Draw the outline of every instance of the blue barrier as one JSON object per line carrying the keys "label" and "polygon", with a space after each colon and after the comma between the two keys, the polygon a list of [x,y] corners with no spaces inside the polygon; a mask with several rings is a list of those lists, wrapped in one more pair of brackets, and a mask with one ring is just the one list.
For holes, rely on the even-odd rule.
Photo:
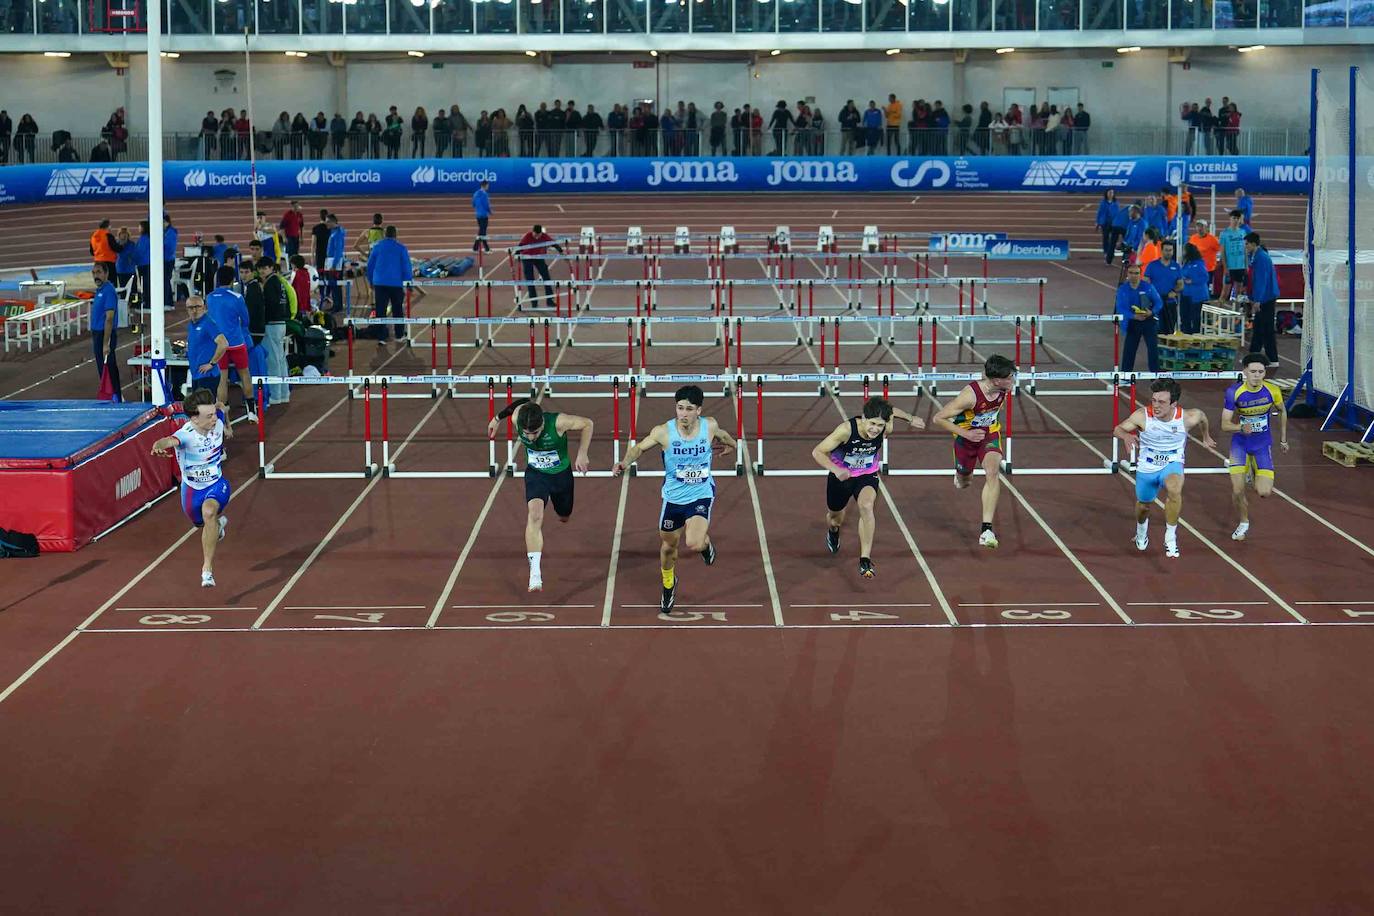
{"label": "blue barrier", "polygon": [[1029,240],[1004,238],[999,240],[988,240],[985,251],[989,258],[996,260],[1033,259],[1067,260],[1071,254],[1068,240]]}
{"label": "blue barrier", "polygon": [[[1073,191],[1098,193],[1109,187],[1126,192],[1152,192],[1177,179],[1225,190],[1239,185],[1258,193],[1306,193],[1310,188],[1308,160],[1297,157],[1010,157],[928,158],[875,156],[848,158],[658,158],[323,161],[263,161],[251,173],[248,162],[171,162],[163,166],[167,199],[205,199],[248,196],[254,184],[259,194],[278,198],[347,194],[471,193],[482,179],[490,182],[493,193],[707,191]],[[148,169],[142,162],[105,164],[12,166],[0,171],[0,204],[82,199],[137,199],[147,195]]]}

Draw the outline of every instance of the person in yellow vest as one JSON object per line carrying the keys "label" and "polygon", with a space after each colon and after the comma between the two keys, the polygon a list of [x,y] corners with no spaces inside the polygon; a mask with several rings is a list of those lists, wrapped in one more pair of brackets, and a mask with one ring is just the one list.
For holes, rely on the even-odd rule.
{"label": "person in yellow vest", "polygon": [[[372,247],[384,238],[383,214],[374,212],[371,225],[360,232],[355,240],[355,250],[359,256],[359,264],[367,265]],[[367,278],[366,269],[359,269],[352,278],[358,291],[358,304],[363,305],[372,305],[374,299],[371,286]]]}
{"label": "person in yellow vest", "polygon": [[888,104],[884,107],[885,129],[885,147],[887,155],[901,155],[900,133],[903,115],[903,106],[895,94],[890,94]]}

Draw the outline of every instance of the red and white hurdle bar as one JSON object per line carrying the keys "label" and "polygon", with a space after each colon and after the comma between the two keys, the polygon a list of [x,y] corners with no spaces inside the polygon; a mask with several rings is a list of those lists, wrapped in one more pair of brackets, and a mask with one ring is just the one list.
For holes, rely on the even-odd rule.
{"label": "red and white hurdle bar", "polygon": [[[764,460],[766,391],[769,396],[814,396],[817,385],[823,392],[829,384],[861,382],[863,389],[844,396],[865,397],[877,389],[889,396],[904,396],[891,388],[894,383],[913,384],[916,392],[937,386],[941,381],[965,384],[980,376],[969,372],[946,373],[925,372],[878,375],[831,373],[738,375],[668,375],[629,378],[613,375],[457,376],[371,376],[361,379],[364,392],[363,467],[350,471],[280,472],[266,462],[267,423],[265,411],[258,426],[259,474],[265,478],[334,479],[371,476],[379,471],[386,476],[426,478],[470,478],[494,476],[501,467],[514,471],[513,421],[507,423],[507,450],[505,462],[498,464],[495,440],[489,440],[487,468],[483,471],[401,471],[396,468],[390,442],[389,401],[391,388],[405,385],[446,386],[478,386],[486,390],[474,396],[487,398],[487,419],[495,418],[498,386],[503,389],[506,403],[512,402],[515,386],[560,385],[559,399],[612,397],[613,405],[613,462],[619,458],[621,398],[628,395],[628,441],[637,441],[639,401],[650,384],[669,388],[688,383],[719,385],[730,394],[735,410],[735,428],[742,445],[734,473],[743,466],[747,386],[752,382],[755,457],[751,464],[754,473],[781,476],[821,476],[826,472],[817,468],[767,469]],[[1117,372],[1040,373],[1041,382],[1094,380],[1103,386],[1092,394],[1111,396],[1113,428],[1122,419],[1122,400],[1127,399],[1127,411],[1134,409],[1137,384],[1157,378],[1235,382],[1240,376],[1234,372],[1121,373]],[[1036,475],[1110,474],[1131,465],[1121,457],[1119,440],[1112,436],[1111,459],[1090,466],[1015,468],[1017,473]],[[317,378],[254,377],[254,384],[289,384],[300,387],[351,383],[350,379],[326,376]],[[1004,473],[1013,472],[1014,398],[1009,400],[1004,422]],[[897,476],[947,476],[949,468],[892,468],[885,452],[885,473]],[[379,398],[380,463],[373,463],[372,398]],[[1192,468],[1190,474],[1228,473],[1224,466]],[[810,386],[804,393],[777,391],[774,386]],[[1039,397],[1078,392],[1045,391]],[[596,390],[580,391],[576,386],[591,386]],[[606,476],[610,471],[597,471],[591,476]],[[1024,393],[1018,378],[1017,397]]]}

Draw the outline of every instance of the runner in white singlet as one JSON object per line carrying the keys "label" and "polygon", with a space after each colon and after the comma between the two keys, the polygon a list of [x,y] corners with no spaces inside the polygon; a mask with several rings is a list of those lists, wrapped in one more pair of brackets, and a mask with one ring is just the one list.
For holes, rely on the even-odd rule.
{"label": "runner in white singlet", "polygon": [[1199,409],[1185,409],[1180,406],[1181,386],[1173,379],[1157,379],[1152,383],[1150,407],[1137,409],[1114,430],[1114,434],[1137,452],[1136,477],[1136,532],[1134,543],[1139,551],[1148,549],[1148,520],[1150,504],[1154,502],[1162,486],[1166,492],[1165,505],[1166,522],[1165,551],[1167,556],[1178,558],[1177,525],[1181,511],[1186,445],[1190,431],[1200,427],[1204,446],[1211,448],[1216,444],[1210,435],[1206,415]]}

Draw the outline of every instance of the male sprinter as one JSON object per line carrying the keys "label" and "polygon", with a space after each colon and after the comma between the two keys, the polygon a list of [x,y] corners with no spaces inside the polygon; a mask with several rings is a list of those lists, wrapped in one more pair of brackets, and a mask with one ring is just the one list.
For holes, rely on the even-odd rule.
{"label": "male sprinter", "polygon": [[[588,450],[593,434],[593,421],[588,418],[544,410],[529,398],[521,398],[504,407],[488,425],[488,436],[494,437],[500,423],[514,412],[517,443],[525,448],[527,460],[524,476],[527,511],[525,538],[529,568],[528,592],[542,591],[541,559],[543,546],[542,524],[545,504],[551,501],[560,522],[566,523],[572,514],[574,502],[574,470],[586,474],[589,465]],[[567,433],[578,430],[580,436],[577,454],[573,461],[569,462]]]}
{"label": "male sprinter", "polygon": [[1200,426],[1204,446],[1211,448],[1216,444],[1209,433],[1207,417],[1202,410],[1180,408],[1181,386],[1174,379],[1156,379],[1151,385],[1151,406],[1137,409],[1112,432],[1130,448],[1138,448],[1136,479],[1136,533],[1134,543],[1139,551],[1148,549],[1148,520],[1150,505],[1155,499],[1162,485],[1166,492],[1165,508],[1166,518],[1165,551],[1167,557],[1178,558],[1177,525],[1181,513],[1186,443],[1190,432]]}
{"label": "male sprinter", "polygon": [[1277,411],[1279,418],[1279,444],[1284,452],[1288,452],[1287,429],[1288,418],[1280,390],[1266,379],[1267,356],[1253,352],[1244,358],[1242,367],[1243,381],[1232,386],[1226,391],[1220,429],[1232,433],[1229,462],[1233,501],[1239,516],[1239,523],[1231,537],[1238,541],[1245,539],[1250,528],[1246,486],[1252,479],[1257,495],[1267,499],[1273,488],[1275,477],[1272,452],[1272,434],[1269,424],[1271,412]]}
{"label": "male sprinter", "polygon": [[201,577],[201,587],[214,587],[213,560],[218,541],[224,538],[227,519],[222,513],[230,501],[231,487],[222,472],[224,441],[232,437],[232,430],[225,420],[225,416],[212,391],[206,388],[196,388],[187,395],[183,406],[188,418],[186,423],[172,435],[158,439],[152,446],[154,456],[167,457],[174,451],[180,468],[182,508],[194,526],[202,528],[203,567]]}
{"label": "male sprinter", "polygon": [[676,582],[675,571],[679,541],[685,529],[688,549],[699,552],[707,566],[714,563],[716,555],[708,533],[710,515],[715,493],[715,484],[710,472],[714,441],[720,441],[723,454],[736,448],[736,442],[714,419],[700,417],[705,395],[700,387],[688,384],[675,391],[676,419],[654,427],[643,440],[629,445],[620,461],[611,470],[616,478],[652,445],[663,448],[665,475],[662,491],[663,503],[659,523],[662,588],[660,613],[670,615],[674,607]]}
{"label": "male sprinter", "polygon": [[975,469],[981,465],[986,475],[981,495],[982,521],[978,543],[982,546],[995,549],[999,543],[992,524],[1000,492],[1000,464],[1003,454],[1000,419],[1001,410],[1008,394],[1014,387],[1015,364],[1009,358],[994,354],[986,359],[983,378],[969,383],[962,391],[935,414],[932,424],[954,435],[955,484],[958,489],[967,488]]}
{"label": "male sprinter", "polygon": [[875,528],[873,508],[878,491],[884,438],[891,428],[894,417],[904,420],[913,429],[925,429],[924,421],[894,407],[883,398],[873,397],[864,402],[860,417],[853,417],[843,422],[812,450],[813,459],[827,472],[826,485],[827,548],[833,555],[839,551],[841,530],[849,501],[853,499],[859,507],[859,531],[860,545],[859,574],[865,578],[874,578],[876,570],[870,558]]}

